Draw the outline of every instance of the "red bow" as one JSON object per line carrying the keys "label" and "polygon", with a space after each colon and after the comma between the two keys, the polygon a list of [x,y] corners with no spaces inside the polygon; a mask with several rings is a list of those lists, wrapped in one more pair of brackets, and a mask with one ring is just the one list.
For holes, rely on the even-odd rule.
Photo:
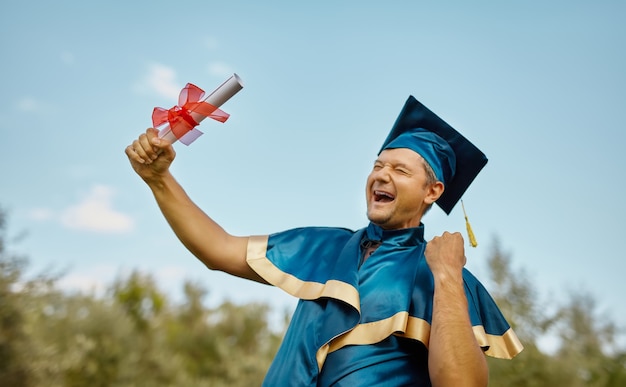
{"label": "red bow", "polygon": [[[168,110],[158,107],[153,108],[152,121],[155,128],[165,123],[169,123],[170,128],[175,137],[186,145],[188,145],[194,140],[203,133],[194,128],[200,124],[191,115],[192,112],[211,118],[220,122],[224,122],[229,118],[229,114],[222,111],[215,106],[203,101],[204,91],[195,85],[188,83],[180,92],[178,104]],[[184,136],[194,133],[186,142]]]}

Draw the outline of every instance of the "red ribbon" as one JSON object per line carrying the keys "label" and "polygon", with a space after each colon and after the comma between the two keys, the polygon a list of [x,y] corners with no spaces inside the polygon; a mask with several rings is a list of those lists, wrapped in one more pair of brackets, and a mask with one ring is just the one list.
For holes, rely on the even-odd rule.
{"label": "red ribbon", "polygon": [[168,122],[171,130],[175,137],[179,140],[200,124],[191,116],[192,112],[208,117],[223,123],[229,118],[229,114],[222,111],[215,106],[203,101],[204,91],[195,85],[189,83],[180,91],[178,104],[168,110],[158,107],[153,108],[152,121],[155,128]]}

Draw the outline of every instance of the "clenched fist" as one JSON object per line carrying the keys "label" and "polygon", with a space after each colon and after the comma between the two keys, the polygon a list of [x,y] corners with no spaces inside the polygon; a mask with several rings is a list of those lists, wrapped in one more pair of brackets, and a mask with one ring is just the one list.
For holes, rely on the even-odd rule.
{"label": "clenched fist", "polygon": [[153,128],[149,128],[142,134],[130,145],[125,148],[125,152],[134,170],[144,181],[148,182],[159,179],[163,174],[167,172],[175,157],[175,152],[170,142],[158,137],[158,130]]}
{"label": "clenched fist", "polygon": [[441,236],[435,237],[427,244],[425,251],[425,256],[428,264],[433,274],[436,278],[442,276],[445,278],[452,276],[458,279],[462,279],[462,270],[466,262],[464,250],[464,241],[462,235],[457,232],[454,233],[444,232]]}

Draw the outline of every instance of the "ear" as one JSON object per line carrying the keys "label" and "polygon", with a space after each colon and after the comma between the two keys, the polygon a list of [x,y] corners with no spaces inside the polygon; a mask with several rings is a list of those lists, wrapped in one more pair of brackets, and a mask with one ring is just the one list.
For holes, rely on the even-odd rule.
{"label": "ear", "polygon": [[424,199],[425,203],[429,205],[434,203],[443,193],[445,188],[443,183],[439,181],[436,182],[432,184],[431,183],[427,189],[427,193]]}

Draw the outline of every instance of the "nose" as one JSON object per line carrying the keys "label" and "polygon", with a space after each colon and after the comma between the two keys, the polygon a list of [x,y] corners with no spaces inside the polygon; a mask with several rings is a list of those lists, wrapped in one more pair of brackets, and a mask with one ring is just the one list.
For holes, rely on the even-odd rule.
{"label": "nose", "polygon": [[390,174],[389,167],[385,166],[385,167],[378,168],[373,170],[370,175],[373,180],[384,182],[389,182],[390,180]]}

